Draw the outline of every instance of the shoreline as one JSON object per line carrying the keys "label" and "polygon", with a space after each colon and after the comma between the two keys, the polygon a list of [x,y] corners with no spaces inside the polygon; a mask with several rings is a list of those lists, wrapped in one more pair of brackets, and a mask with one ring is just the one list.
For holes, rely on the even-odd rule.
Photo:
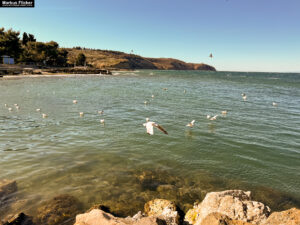
{"label": "shoreline", "polygon": [[[133,216],[128,216],[121,217],[115,212],[111,211],[111,205],[96,204],[90,206],[88,210],[83,210],[80,200],[69,194],[64,194],[58,195],[41,203],[35,214],[28,215],[21,211],[16,214],[12,214],[0,219],[0,225],[13,225],[17,224],[26,225],[58,225],[62,224],[73,225],[153,225],[249,225],[275,225],[280,224],[284,225],[295,224],[300,224],[300,209],[294,208],[283,209],[285,211],[274,211],[267,205],[252,198],[251,191],[246,191],[235,189],[216,192],[208,192],[201,202],[197,201],[184,213],[175,202],[164,198],[155,198],[144,203],[144,207],[139,209]],[[17,182],[12,180],[0,180],[0,202],[2,207],[6,205],[7,211],[11,208],[16,200],[16,194],[18,190]]]}
{"label": "shoreline", "polygon": [[65,74],[59,73],[57,74],[51,74],[33,75],[3,75],[2,79],[7,79],[24,78],[41,78],[48,77],[46,78],[53,77],[75,77],[92,76],[111,76],[113,75],[103,74]]}

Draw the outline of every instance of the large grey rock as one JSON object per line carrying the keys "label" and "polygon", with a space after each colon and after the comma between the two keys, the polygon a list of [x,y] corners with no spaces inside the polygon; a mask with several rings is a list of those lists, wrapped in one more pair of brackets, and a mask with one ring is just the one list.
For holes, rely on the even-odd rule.
{"label": "large grey rock", "polygon": [[250,192],[245,192],[241,190],[227,190],[229,191],[217,192],[212,192],[207,194],[203,201],[199,204],[194,205],[194,208],[188,211],[185,217],[185,221],[189,222],[190,224],[201,225],[203,220],[211,213],[215,213],[215,212],[223,214],[227,216],[233,220],[238,220],[246,222],[250,222],[253,224],[258,224],[266,220],[270,213],[270,208],[262,203],[254,201],[251,201]]}
{"label": "large grey rock", "polygon": [[159,219],[155,217],[141,217],[140,215],[135,217],[119,218],[114,216],[99,209],[94,209],[89,212],[82,214],[77,215],[76,217],[76,221],[74,225],[164,225],[164,223]]}
{"label": "large grey rock", "polygon": [[163,220],[168,224],[166,225],[177,225],[179,222],[179,215],[177,211],[176,210],[176,205],[172,202],[168,200],[162,199],[155,199],[146,203],[144,207],[144,212],[145,210],[146,215],[150,216],[154,216],[159,218]]}

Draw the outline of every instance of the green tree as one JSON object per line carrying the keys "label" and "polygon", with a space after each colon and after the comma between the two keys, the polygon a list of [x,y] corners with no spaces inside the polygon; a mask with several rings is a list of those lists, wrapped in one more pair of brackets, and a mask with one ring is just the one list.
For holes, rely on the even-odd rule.
{"label": "green tree", "polygon": [[29,39],[27,34],[25,31],[23,34],[22,40],[22,44],[25,45],[26,45]]}
{"label": "green tree", "polygon": [[0,56],[3,55],[8,55],[15,58],[17,60],[22,52],[19,35],[21,33],[11,30],[13,29],[10,29],[6,31],[5,30],[4,28],[0,28]]}
{"label": "green tree", "polygon": [[33,34],[29,34],[28,37],[28,41],[32,42],[36,42],[36,40]]}
{"label": "green tree", "polygon": [[57,43],[53,41],[47,43],[39,42],[28,42],[26,46],[23,46],[24,49],[20,59],[20,61],[27,63],[31,63],[33,62],[37,64],[43,65],[54,66],[65,66],[67,63],[67,58],[68,52],[64,49],[59,49],[59,47],[58,43]]}
{"label": "green tree", "polygon": [[83,53],[79,53],[76,59],[76,65],[79,66],[84,66],[86,61],[86,57]]}

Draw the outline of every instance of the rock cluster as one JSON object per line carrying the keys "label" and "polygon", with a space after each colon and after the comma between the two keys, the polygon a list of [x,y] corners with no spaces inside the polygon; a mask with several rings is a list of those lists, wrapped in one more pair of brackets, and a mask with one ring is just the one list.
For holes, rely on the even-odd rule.
{"label": "rock cluster", "polygon": [[[77,225],[300,225],[300,210],[295,208],[280,212],[275,212],[270,215],[270,208],[262,203],[251,200],[251,193],[240,190],[229,190],[220,192],[212,192],[207,194],[202,202],[194,204],[194,207],[187,212],[184,219],[174,202],[163,199],[155,199],[147,202],[144,206],[144,212],[139,212],[132,217],[128,217],[124,218],[113,215],[108,208],[100,204],[94,206],[85,213],[77,214],[82,212],[79,201],[71,195],[61,195],[43,203],[33,218],[22,213],[18,214],[5,222],[0,221],[0,225],[37,225],[41,224],[46,225],[72,224]],[[5,199],[9,195],[13,194],[17,189],[16,182],[6,180],[0,182],[1,199]],[[168,185],[161,188],[170,188]]]}
{"label": "rock cluster", "polygon": [[178,225],[179,217],[174,203],[170,201],[162,199],[156,199],[146,203],[144,207],[145,212],[144,216],[140,211],[132,217],[122,218],[113,216],[113,215],[100,209],[94,209],[90,210],[86,213],[82,214],[76,216],[76,221],[75,225]]}

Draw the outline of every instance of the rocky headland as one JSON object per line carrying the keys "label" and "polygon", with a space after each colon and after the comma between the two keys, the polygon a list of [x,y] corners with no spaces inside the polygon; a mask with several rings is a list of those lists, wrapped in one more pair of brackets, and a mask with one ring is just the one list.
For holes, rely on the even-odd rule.
{"label": "rocky headland", "polygon": [[118,70],[123,69],[132,70],[137,69],[170,70],[199,70],[216,71],[215,67],[202,63],[187,63],[177,59],[169,58],[151,58],[143,57],[138,55],[125,53],[124,52],[104,50],[97,50],[81,48],[68,48],[68,63],[71,64],[75,63],[78,54],[82,53],[86,56],[86,60],[88,64],[95,68],[103,68],[111,70]]}
{"label": "rocky headland", "polygon": [[[119,217],[114,213],[110,211],[109,206],[100,205],[95,205],[84,213],[79,200],[70,195],[60,195],[44,202],[37,211],[37,215],[27,215],[22,212],[16,215],[12,215],[8,218],[0,218],[0,225],[54,225],[63,224],[86,225],[252,225],[300,225],[300,209],[293,208],[279,212],[272,212],[270,207],[261,202],[253,200],[250,191],[236,190],[228,190],[224,191],[207,193],[202,202],[197,202],[185,213],[172,201],[165,199],[154,199],[145,203],[144,208],[132,217]],[[0,180],[0,198],[1,208],[9,211],[9,205],[14,203],[14,194],[18,190],[16,181],[6,180]]]}

